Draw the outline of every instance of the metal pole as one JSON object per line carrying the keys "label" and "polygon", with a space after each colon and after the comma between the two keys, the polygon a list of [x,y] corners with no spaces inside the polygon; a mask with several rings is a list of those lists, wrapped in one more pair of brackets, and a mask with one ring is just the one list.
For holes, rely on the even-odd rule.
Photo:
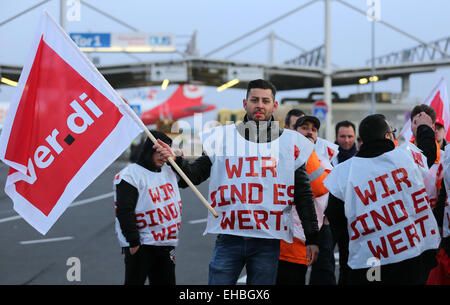
{"label": "metal pole", "polygon": [[66,1],[64,0],[60,0],[60,25],[66,32]]}
{"label": "metal pole", "polygon": [[269,56],[270,64],[273,65],[274,63],[274,45],[275,35],[272,31],[269,35]]}
{"label": "metal pole", "polygon": [[80,2],[84,5],[88,7],[92,10],[96,11],[97,13],[101,14],[110,19],[132,30],[136,32],[138,32],[140,31],[136,28],[132,26],[113,16],[104,12],[101,10],[90,4],[85,1],[81,0]]}
{"label": "metal pole", "polygon": [[372,21],[372,40],[372,48],[371,52],[372,57],[371,74],[372,78],[371,85],[371,114],[375,114],[375,102],[376,104],[375,97],[375,48],[375,26],[376,18],[377,17],[373,16]]}
{"label": "metal pole", "polygon": [[[385,21],[380,19],[378,22],[400,33],[401,34],[406,36],[420,43],[421,44],[426,45],[442,54],[445,57],[449,57],[450,55],[448,54],[444,51],[439,48],[439,46],[433,45],[431,45],[415,36],[404,31],[390,24]],[[366,12],[342,0],[334,0],[360,13],[366,16]]]}
{"label": "metal pole", "polygon": [[284,42],[286,44],[290,45],[290,46],[295,48],[303,52],[307,52],[307,50],[287,40],[274,33],[274,37],[282,42]]}
{"label": "metal pole", "polygon": [[330,21],[330,4],[331,0],[325,0],[325,56],[324,79],[324,99],[328,109],[325,122],[326,130],[326,134],[325,138],[331,142],[333,138],[332,130],[333,132],[332,123],[332,103],[331,96],[332,84],[331,73],[332,75],[331,66],[331,52]]}
{"label": "metal pole", "polygon": [[235,43],[253,34],[270,25],[275,23],[284,18],[304,8],[317,1],[319,0],[312,0],[307,3],[296,8],[276,18],[271,20],[260,26],[252,30],[225,44],[224,44],[217,48],[211,51],[204,55],[202,57],[207,58],[214,54]]}
{"label": "metal pole", "polygon": [[253,47],[257,44],[267,39],[268,37],[269,36],[265,36],[255,41],[253,41],[249,44],[242,48],[225,57],[225,59],[228,59],[242,52],[247,50],[251,47]]}
{"label": "metal pole", "polygon": [[38,7],[46,3],[51,0],[45,0],[17,14],[12,17],[9,18],[1,22],[0,23],[0,27],[8,23],[21,16]]}

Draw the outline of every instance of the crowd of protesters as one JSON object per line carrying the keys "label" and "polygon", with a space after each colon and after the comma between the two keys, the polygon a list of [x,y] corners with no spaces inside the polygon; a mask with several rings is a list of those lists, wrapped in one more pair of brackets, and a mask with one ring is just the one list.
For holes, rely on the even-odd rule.
{"label": "crowd of protesters", "polygon": [[[310,285],[381,284],[450,284],[449,209],[447,194],[449,187],[449,147],[446,155],[445,124],[430,106],[416,105],[411,112],[412,139],[402,140],[382,113],[337,123],[335,127],[335,144],[317,136],[321,123],[316,117],[307,115],[299,109],[292,109],[286,116],[284,129],[280,127],[273,115],[278,108],[276,89],[270,82],[259,79],[250,82],[242,104],[246,114],[242,122],[214,128],[202,136],[204,154],[192,162],[171,150],[171,140],[158,133],[158,144],[146,143],[139,159],[116,176],[117,233],[125,254],[126,283],[143,283],[148,276],[150,283],[175,284],[173,250],[177,243],[181,202],[178,187],[188,187],[166,162],[171,158],[196,185],[209,179],[208,200],[218,213],[219,217],[208,214],[206,233],[218,234],[209,267],[208,283],[212,285],[235,285],[243,268],[247,270],[247,284],[272,285],[305,285],[306,271],[311,266]],[[338,253],[339,277],[335,276],[335,257]],[[164,219],[162,210],[173,216]]]}

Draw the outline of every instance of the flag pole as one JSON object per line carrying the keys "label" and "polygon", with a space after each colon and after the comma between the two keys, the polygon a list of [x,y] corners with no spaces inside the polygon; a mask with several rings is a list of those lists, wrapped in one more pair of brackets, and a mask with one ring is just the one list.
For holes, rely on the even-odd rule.
{"label": "flag pole", "polygon": [[[152,141],[155,145],[159,143],[157,141],[155,138],[137,115],[115,90],[111,87],[112,91],[118,99],[119,103],[117,106],[130,116],[147,135]],[[201,201],[212,214],[217,218],[218,214],[211,206],[190,180],[181,169],[175,162],[175,161],[169,158],[170,163],[180,176],[190,187]],[[98,77],[104,79],[106,84],[110,85],[109,83],[88,58],[86,56],[78,47],[73,40],[69,37],[65,31],[53,18],[45,9],[44,13],[52,20],[56,27],[60,29],[64,36],[73,46],[79,50],[82,57],[86,64],[92,67],[94,72],[95,70],[98,76]]]}
{"label": "flag pole", "polygon": [[[181,169],[172,158],[167,159],[171,165],[182,178],[189,186],[209,211],[217,218],[218,216],[217,212],[213,209],[209,203],[198,190],[195,186]],[[146,127],[145,130],[144,130],[146,134],[151,140],[155,145],[159,145],[156,139]]]}
{"label": "flag pole", "polygon": [[[176,163],[173,159],[169,158],[168,160],[171,165],[180,176],[188,185],[208,210],[217,218],[218,216],[217,212],[213,209],[209,203],[198,190],[194,184],[190,180],[182,170]],[[141,128],[155,145],[159,145],[155,137],[151,133],[134,111],[120,98],[122,102],[120,106],[127,114],[131,116],[134,120]]]}

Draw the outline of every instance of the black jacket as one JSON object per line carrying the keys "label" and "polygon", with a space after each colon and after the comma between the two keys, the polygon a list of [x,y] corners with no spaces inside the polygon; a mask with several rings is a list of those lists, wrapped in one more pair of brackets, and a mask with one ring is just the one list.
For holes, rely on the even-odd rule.
{"label": "black jacket", "polygon": [[[305,245],[313,244],[317,244],[318,232],[318,226],[317,217],[314,206],[313,196],[305,166],[303,166],[295,171],[295,185],[294,198],[295,206],[304,230],[306,239]],[[279,137],[283,131],[278,125],[273,123],[273,118],[269,121],[265,121],[261,123],[249,121],[245,115],[244,121],[235,125],[237,129],[246,140],[258,143],[262,143],[272,141]],[[199,184],[209,178],[212,164],[208,156],[204,154],[193,162],[189,162],[180,156],[175,159],[177,164],[195,185]],[[180,181],[179,186],[186,186],[184,181]],[[262,128],[267,128],[267,132],[260,132]],[[263,137],[267,134],[267,138]]]}
{"label": "black jacket", "polygon": [[[330,193],[327,208],[325,212],[327,216],[331,226],[336,234],[335,238],[339,238],[343,239],[346,245],[347,261],[348,259],[348,250],[349,238],[347,226],[347,220],[344,209],[344,202],[334,196]],[[416,139],[418,148],[422,150],[427,159],[428,166],[433,165],[436,159],[436,151],[435,132],[428,126],[424,125],[420,125],[417,130],[417,135]],[[417,264],[424,264],[424,269],[428,270],[435,263],[433,251],[425,251],[420,257],[407,260],[399,263],[382,266],[385,274],[392,273],[401,273],[402,268],[408,268]],[[373,158],[392,150],[396,147],[391,140],[380,140],[362,144],[359,151],[355,156],[363,158]],[[350,270],[349,278],[344,279],[344,283],[349,283],[349,281],[360,283],[364,282],[367,269]]]}
{"label": "black jacket", "polygon": [[[444,183],[444,179],[442,179],[441,186],[435,208],[434,207],[433,213],[436,219],[437,223],[439,227],[443,227],[443,220],[445,208],[445,205],[447,197],[447,193],[446,188]],[[447,255],[450,256],[450,236],[441,239],[441,242],[440,247],[444,249]],[[447,143],[444,138],[444,145],[440,148],[445,151],[444,147],[448,144]],[[442,154],[441,157],[443,157]]]}

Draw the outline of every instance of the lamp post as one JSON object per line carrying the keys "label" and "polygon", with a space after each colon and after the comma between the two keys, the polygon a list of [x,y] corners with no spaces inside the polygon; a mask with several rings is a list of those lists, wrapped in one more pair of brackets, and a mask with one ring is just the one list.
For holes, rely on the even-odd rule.
{"label": "lamp post", "polygon": [[60,0],[60,25],[65,31],[66,29],[66,0]]}
{"label": "lamp post", "polygon": [[371,114],[375,114],[375,63],[375,26],[376,18],[375,13],[372,17],[371,23],[371,29],[372,34],[371,41],[371,51],[372,55],[371,70],[371,80],[372,78],[371,85]]}
{"label": "lamp post", "polygon": [[326,123],[326,139],[331,141],[333,137],[332,130],[333,132],[332,123],[332,100],[331,95],[332,85],[332,81],[331,74],[332,76],[331,65],[331,53],[330,46],[331,48],[330,25],[330,4],[331,0],[325,0],[325,64],[323,74],[324,72],[324,84],[323,82],[324,90],[324,100],[327,106],[328,111],[327,112],[325,121]]}

